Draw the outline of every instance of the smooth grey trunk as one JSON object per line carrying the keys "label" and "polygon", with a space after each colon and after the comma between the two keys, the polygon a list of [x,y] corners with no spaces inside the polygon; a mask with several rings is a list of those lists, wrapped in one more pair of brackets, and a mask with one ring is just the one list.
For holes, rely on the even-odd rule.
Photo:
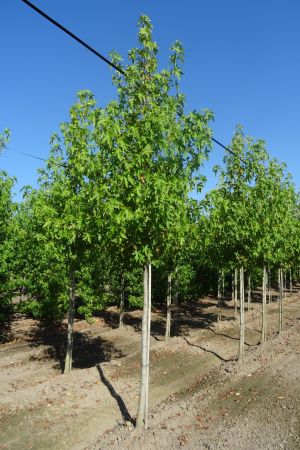
{"label": "smooth grey trunk", "polygon": [[262,315],[261,336],[261,343],[262,343],[266,342],[267,336],[267,319],[266,315],[267,297],[267,271],[265,265],[263,268],[262,293]]}
{"label": "smooth grey trunk", "polygon": [[222,273],[220,270],[218,273],[218,281],[217,292],[218,308],[217,321],[219,322],[222,320],[221,307],[222,300],[221,293],[222,274]]}
{"label": "smooth grey trunk", "polygon": [[171,331],[171,299],[172,301],[171,294],[172,277],[171,273],[168,274],[167,285],[167,307],[166,324],[165,339],[168,340],[170,339]]}
{"label": "smooth grey trunk", "polygon": [[271,272],[269,268],[268,271],[267,277],[268,291],[268,303],[271,303],[272,299],[271,284]]}
{"label": "smooth grey trunk", "polygon": [[235,268],[234,277],[234,314],[237,315],[237,311],[238,293],[238,270],[239,269]]}
{"label": "smooth grey trunk", "polygon": [[232,290],[231,301],[232,299],[232,304],[234,304],[235,293],[234,286],[235,286],[234,281],[234,271],[232,274],[232,281],[231,286]]}
{"label": "smooth grey trunk", "polygon": [[278,285],[279,293],[279,332],[280,334],[283,330],[283,272],[281,267],[278,271],[279,287]]}
{"label": "smooth grey trunk", "polygon": [[67,341],[67,346],[65,359],[64,374],[71,372],[72,368],[73,343],[73,326],[74,322],[75,302],[75,278],[73,272],[70,277],[69,300],[68,320]]}
{"label": "smooth grey trunk", "polygon": [[174,301],[175,307],[173,315],[173,322],[175,325],[177,331],[177,323],[179,319],[179,294],[178,275],[178,269],[176,266],[175,273],[175,290]]}
{"label": "smooth grey trunk", "polygon": [[147,332],[147,372],[146,385],[147,387],[146,392],[145,413],[144,412],[145,418],[144,422],[146,430],[148,427],[148,418],[149,396],[149,380],[150,358],[150,343],[151,321],[151,304],[152,282],[152,269],[151,264],[149,264],[148,269],[148,274],[149,272],[148,279],[148,315],[147,320],[148,318],[147,327],[148,325]]}
{"label": "smooth grey trunk", "polygon": [[239,347],[238,360],[240,361],[244,359],[245,336],[245,314],[244,293],[244,270],[242,266],[240,269],[240,334]]}
{"label": "smooth grey trunk", "polygon": [[150,342],[151,307],[151,265],[149,264],[144,267],[143,285],[144,289],[144,299],[142,323],[142,332],[141,355],[141,376],[138,409],[137,411],[136,428],[147,427],[148,399],[149,377],[149,364]]}
{"label": "smooth grey trunk", "polygon": [[247,308],[248,312],[250,311],[251,307],[251,275],[248,275],[248,279],[247,296]]}
{"label": "smooth grey trunk", "polygon": [[120,306],[119,323],[119,327],[122,327],[124,324],[124,313],[125,295],[125,278],[123,274],[121,277],[121,285],[120,302]]}
{"label": "smooth grey trunk", "polygon": [[289,272],[289,283],[290,291],[290,295],[292,295],[293,291],[293,286],[292,275],[292,271],[290,267]]}

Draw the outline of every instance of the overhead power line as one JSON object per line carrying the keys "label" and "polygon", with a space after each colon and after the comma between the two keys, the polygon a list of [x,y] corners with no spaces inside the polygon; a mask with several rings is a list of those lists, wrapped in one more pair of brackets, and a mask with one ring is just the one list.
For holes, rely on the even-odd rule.
{"label": "overhead power line", "polygon": [[72,38],[82,45],[87,49],[93,53],[98,57],[123,75],[125,75],[125,72],[120,68],[92,47],[77,36],[65,27],[59,23],[33,4],[27,0],[22,0],[22,1],[42,16],[54,25],[60,29]]}
{"label": "overhead power line", "polygon": [[[125,71],[113,63],[100,53],[69,30],[44,12],[29,1],[27,0],[21,0],[26,4],[43,17],[51,23],[57,27],[83,46],[90,51],[107,64],[113,68],[124,76],[126,75]],[[233,151],[223,144],[216,139],[212,137],[211,140],[224,149],[232,155],[237,156],[234,151]],[[247,163],[241,157],[237,157],[244,163]]]}
{"label": "overhead power line", "polygon": [[[223,148],[228,152],[234,156],[237,156],[236,153],[223,144],[213,137],[211,137],[212,141],[219,145],[219,146]],[[242,162],[246,164],[246,161],[242,158],[238,156],[238,157]]]}
{"label": "overhead power line", "polygon": [[20,154],[26,156],[39,160],[46,162],[47,160],[41,157],[25,152],[11,148],[12,147],[5,146],[4,149],[7,150]]}
{"label": "overhead power line", "polygon": [[[49,160],[38,156],[30,153],[19,150],[6,146],[5,145],[4,150],[8,150],[13,152],[16,153],[39,160],[44,162],[48,162]],[[60,163],[56,161],[52,160],[53,164],[55,164],[59,166],[65,167],[67,166],[63,163]]]}

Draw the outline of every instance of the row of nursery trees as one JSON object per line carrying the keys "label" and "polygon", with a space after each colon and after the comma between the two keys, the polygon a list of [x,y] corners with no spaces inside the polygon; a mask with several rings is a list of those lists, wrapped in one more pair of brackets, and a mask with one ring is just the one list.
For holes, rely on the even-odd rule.
{"label": "row of nursery trees", "polygon": [[[248,304],[251,297],[251,286],[257,284],[257,274],[261,272],[262,298],[262,341],[266,340],[266,304],[268,275],[279,273],[281,324],[282,329],[282,298],[283,274],[299,265],[300,247],[299,197],[284,164],[270,158],[262,141],[245,136],[241,127],[237,127],[230,146],[232,152],[225,156],[223,166],[214,168],[219,175],[219,185],[201,200],[190,197],[192,192],[200,193],[205,183],[202,168],[209,155],[212,134],[209,124],[214,115],[208,110],[185,113],[185,98],[180,89],[184,48],[177,41],[171,48],[169,68],[158,71],[157,45],[152,39],[152,27],[149,19],[143,15],[139,21],[139,46],[130,51],[124,77],[115,72],[113,79],[118,98],[104,107],[98,107],[93,96],[89,91],[81,91],[70,111],[70,118],[51,139],[51,152],[45,168],[39,171],[38,188],[26,187],[22,203],[14,203],[11,196],[14,180],[2,171],[0,175],[0,295],[3,322],[5,308],[17,294],[21,300],[17,307],[37,317],[58,320],[68,316],[68,332],[64,373],[72,369],[73,338],[72,333],[75,312],[88,318],[109,304],[119,302],[121,326],[124,318],[124,306],[143,307],[140,399],[137,416],[137,426],[147,426],[150,326],[152,279],[155,296],[160,302],[167,298],[166,338],[170,337],[171,321],[171,286],[182,299],[199,294],[199,278],[201,273],[207,289],[217,285],[219,302],[221,308],[221,284],[233,274],[234,300],[237,305],[237,281],[239,277],[241,334],[239,356],[244,357],[244,279],[248,280]],[[1,136],[0,147],[4,148],[8,139],[8,132]],[[114,64],[121,64],[120,56],[112,54]],[[213,283],[207,282],[209,273]]]}

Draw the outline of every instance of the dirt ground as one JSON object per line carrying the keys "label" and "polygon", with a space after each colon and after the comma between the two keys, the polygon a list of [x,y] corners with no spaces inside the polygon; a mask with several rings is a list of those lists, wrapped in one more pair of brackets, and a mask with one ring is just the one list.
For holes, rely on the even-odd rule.
{"label": "dirt ground", "polygon": [[123,329],[117,329],[117,312],[113,307],[91,324],[77,320],[75,326],[74,369],[70,375],[61,375],[65,338],[65,327],[52,327],[21,316],[15,317],[5,335],[8,341],[0,345],[0,449],[89,449],[175,449],[183,447],[187,449],[289,449],[300,449],[300,294],[296,291],[285,300],[284,331],[278,337],[278,303],[275,301],[268,305],[268,343],[259,346],[260,336],[261,304],[253,302],[253,310],[246,314],[246,357],[243,363],[237,362],[239,325],[230,302],[222,309],[223,319],[220,324],[215,323],[216,307],[214,299],[208,299],[182,306],[177,317],[175,335],[168,343],[164,341],[164,317],[159,311],[153,312],[150,364],[150,397],[149,430],[137,431],[133,425],[137,407],[140,370],[139,362],[141,313],[137,311],[127,315]]}

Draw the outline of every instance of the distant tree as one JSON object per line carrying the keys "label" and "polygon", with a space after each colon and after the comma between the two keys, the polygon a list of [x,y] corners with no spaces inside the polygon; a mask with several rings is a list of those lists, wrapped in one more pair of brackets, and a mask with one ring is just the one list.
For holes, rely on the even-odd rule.
{"label": "distant tree", "polygon": [[[0,321],[4,320],[3,312],[5,305],[9,304],[12,296],[12,287],[10,281],[10,264],[13,257],[11,242],[11,238],[13,233],[12,224],[12,219],[15,207],[12,198],[12,190],[14,182],[14,179],[8,175],[5,171],[0,171]],[[5,147],[9,138],[9,130],[6,129],[0,136],[0,154]]]}

